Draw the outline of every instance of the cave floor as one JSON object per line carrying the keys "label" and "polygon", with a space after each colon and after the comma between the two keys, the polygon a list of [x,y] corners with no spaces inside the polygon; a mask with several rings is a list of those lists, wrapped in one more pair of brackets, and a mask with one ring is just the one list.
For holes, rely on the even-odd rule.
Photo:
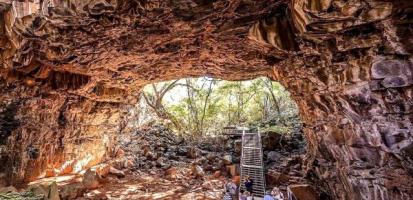
{"label": "cave floor", "polygon": [[[55,181],[58,188],[58,194],[62,200],[69,200],[76,199],[83,200],[162,199],[176,199],[195,200],[222,199],[224,188],[224,184],[232,179],[238,185],[240,180],[238,165],[239,161],[239,151],[235,140],[203,140],[198,143],[179,140],[176,136],[164,129],[150,127],[149,129],[135,133],[123,134],[120,143],[118,150],[114,151],[110,158],[100,164],[88,168],[75,174],[61,175],[49,173],[45,175],[51,177],[39,179],[30,183],[27,188],[22,188],[21,192],[27,190],[44,191],[44,196],[49,196],[50,191],[54,191],[51,186]],[[302,156],[299,152],[282,150],[271,148],[266,157],[269,161],[266,166],[269,170],[267,187],[271,188],[277,186],[285,193],[287,185],[291,184],[306,183],[301,172]],[[296,139],[292,138],[292,143],[297,144]],[[265,140],[273,140],[272,137]]]}
{"label": "cave floor", "polygon": [[[106,178],[104,183],[100,184],[98,188],[84,192],[82,196],[75,198],[81,200],[124,200],[137,199],[141,200],[148,199],[170,199],[201,200],[218,199],[222,198],[223,192],[223,186],[225,182],[229,180],[225,177],[215,177],[210,175],[200,178],[184,175],[190,169],[181,169],[174,178],[164,176],[156,174],[150,174],[143,172],[135,172],[127,174],[124,178],[119,178],[112,176]],[[56,182],[59,188],[61,195],[65,196],[69,196],[74,193],[77,193],[75,184],[81,184],[82,179],[82,175],[68,175],[66,176],[62,176],[40,179],[29,184],[29,185],[49,185],[54,182]]]}
{"label": "cave floor", "polygon": [[223,184],[225,181],[223,178],[219,179],[205,177],[205,180],[199,180],[195,179],[189,180],[169,180],[159,177],[147,175],[138,177],[130,177],[106,184],[100,188],[87,192],[82,199],[88,200],[91,199],[136,199],[186,199],[184,200],[192,199],[196,200],[211,199],[218,199],[222,198]]}

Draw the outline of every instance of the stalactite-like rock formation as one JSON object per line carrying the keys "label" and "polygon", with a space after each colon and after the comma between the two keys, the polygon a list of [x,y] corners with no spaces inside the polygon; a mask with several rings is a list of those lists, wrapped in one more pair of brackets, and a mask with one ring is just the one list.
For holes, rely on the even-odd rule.
{"label": "stalactite-like rock formation", "polygon": [[302,118],[306,125],[305,132],[309,144],[306,164],[308,175],[326,186],[334,199],[413,199],[413,86],[413,36],[413,6],[411,1],[335,0],[270,0],[266,1],[234,0],[221,1],[215,0],[110,0],[74,0],[12,1],[0,2],[0,92],[0,158],[3,164],[0,168],[10,183],[19,183],[43,176],[48,169],[57,169],[61,174],[77,170],[97,162],[109,154],[118,134],[130,125],[127,120],[133,113],[128,105],[135,104],[140,88],[145,84],[157,81],[204,75],[233,80],[248,79],[259,76],[268,76],[284,84],[292,93],[300,108]]}

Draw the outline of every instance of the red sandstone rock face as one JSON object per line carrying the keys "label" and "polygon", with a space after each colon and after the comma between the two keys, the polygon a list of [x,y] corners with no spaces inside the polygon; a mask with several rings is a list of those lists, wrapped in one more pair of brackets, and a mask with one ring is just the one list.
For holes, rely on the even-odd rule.
{"label": "red sandstone rock face", "polygon": [[400,1],[334,0],[248,1],[244,0],[222,1],[192,0],[158,1],[103,1],[57,0],[53,1],[13,2],[0,3],[0,71],[2,76],[0,84],[0,143],[5,151],[0,151],[3,164],[0,169],[6,173],[11,183],[34,179],[50,167],[60,169],[68,159],[78,163],[92,155],[100,155],[94,161],[98,162],[110,148],[115,136],[130,126],[127,119],[134,116],[128,104],[133,104],[141,87],[150,82],[193,76],[207,75],[227,79],[247,79],[264,75],[282,82],[292,93],[300,108],[302,118],[306,125],[305,132],[309,144],[306,162],[309,175],[321,180],[330,190],[334,199],[413,199],[413,154],[412,123],[413,75],[412,2]]}

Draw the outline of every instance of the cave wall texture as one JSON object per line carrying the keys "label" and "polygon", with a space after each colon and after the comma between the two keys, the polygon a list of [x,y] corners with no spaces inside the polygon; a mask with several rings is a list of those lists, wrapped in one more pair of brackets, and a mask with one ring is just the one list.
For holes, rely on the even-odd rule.
{"label": "cave wall texture", "polygon": [[282,83],[291,93],[299,106],[308,144],[306,167],[308,175],[330,189],[329,194],[335,199],[413,199],[413,32],[413,2],[409,0],[402,1],[344,0],[108,0],[47,0],[17,1],[3,0],[0,4],[0,159],[0,170],[10,184],[19,184],[50,174],[51,169],[56,174],[70,173],[99,162],[107,157],[116,145],[116,136],[126,131],[131,116],[138,111],[132,109],[138,98],[141,87],[149,83],[186,77],[209,76],[230,80],[245,80],[260,76],[266,76]]}

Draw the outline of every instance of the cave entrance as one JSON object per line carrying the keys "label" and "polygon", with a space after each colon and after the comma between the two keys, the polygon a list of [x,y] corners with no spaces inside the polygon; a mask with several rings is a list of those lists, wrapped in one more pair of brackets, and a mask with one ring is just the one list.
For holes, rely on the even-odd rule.
{"label": "cave entrance", "polygon": [[[194,165],[204,172],[206,176],[211,175],[234,181],[238,186],[242,180],[240,180],[241,138],[233,135],[227,135],[224,131],[230,127],[238,127],[242,126],[261,133],[263,152],[263,165],[267,179],[267,190],[277,186],[286,194],[287,187],[291,182],[274,177],[281,174],[290,176],[295,182],[300,181],[305,182],[301,167],[306,147],[306,143],[302,133],[302,125],[297,105],[291,97],[289,92],[279,83],[263,77],[242,81],[229,81],[207,77],[187,78],[149,84],[142,89],[139,101],[136,106],[139,111],[135,118],[131,120],[133,128],[137,130],[121,140],[122,147],[131,160],[142,160],[134,163],[141,169],[145,169],[150,172],[154,168],[160,169],[181,166],[185,167],[184,163]],[[146,146],[136,139],[144,137],[149,145]],[[194,170],[196,180],[198,170]],[[136,151],[143,147],[145,151]],[[178,159],[175,163],[170,160]],[[150,162],[146,160],[153,160],[156,162]],[[198,184],[194,183],[193,187]]]}
{"label": "cave entrance", "polygon": [[269,131],[288,134],[294,130],[300,129],[301,125],[298,108],[294,100],[290,97],[290,93],[279,83],[264,77],[243,81],[228,81],[207,77],[189,78],[149,84],[143,88],[138,106],[141,111],[138,118],[138,125],[142,125],[146,123],[163,123],[170,128],[181,135],[208,136],[215,136],[220,135],[225,127],[232,126],[245,126],[257,128],[265,132]]}

